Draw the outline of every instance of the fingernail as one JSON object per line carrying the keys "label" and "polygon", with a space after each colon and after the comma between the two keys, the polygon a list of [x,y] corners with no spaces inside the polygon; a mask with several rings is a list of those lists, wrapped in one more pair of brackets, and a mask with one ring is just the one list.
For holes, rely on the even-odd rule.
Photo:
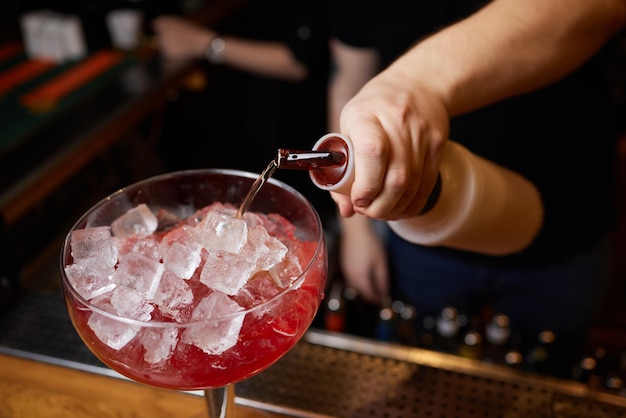
{"label": "fingernail", "polygon": [[360,207],[366,207],[370,205],[372,201],[371,199],[367,199],[363,198],[365,199],[357,199],[354,203],[355,206]]}

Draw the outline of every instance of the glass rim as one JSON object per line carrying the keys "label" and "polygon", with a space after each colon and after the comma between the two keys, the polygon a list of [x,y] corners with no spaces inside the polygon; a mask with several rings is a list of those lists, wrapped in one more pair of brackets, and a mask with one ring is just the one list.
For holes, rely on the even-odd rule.
{"label": "glass rim", "polygon": [[71,294],[86,309],[76,308],[80,310],[89,310],[114,320],[132,325],[155,328],[186,328],[205,323],[224,321],[243,316],[261,309],[273,303],[289,292],[300,286],[313,264],[318,258],[325,238],[322,223],[318,213],[310,202],[298,191],[291,186],[279,180],[271,178],[266,182],[287,191],[299,199],[314,216],[316,225],[319,232],[316,242],[315,250],[297,279],[292,281],[288,286],[269,299],[245,309],[218,316],[183,322],[155,320],[144,321],[131,318],[107,311],[95,305],[78,293],[70,282],[64,269],[67,252],[70,248],[70,241],[71,233],[76,230],[86,219],[90,215],[104,204],[123,194],[127,191],[138,189],[147,184],[165,180],[179,176],[190,176],[202,174],[222,174],[254,180],[260,175],[251,172],[233,169],[210,168],[208,169],[195,169],[175,171],[156,175],[125,186],[111,193],[94,204],[80,216],[67,233],[61,249],[59,260],[63,289]]}

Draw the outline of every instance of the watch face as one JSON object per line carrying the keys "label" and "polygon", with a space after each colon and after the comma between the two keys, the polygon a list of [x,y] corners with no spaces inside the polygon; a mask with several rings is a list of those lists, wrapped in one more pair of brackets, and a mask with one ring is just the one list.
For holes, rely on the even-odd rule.
{"label": "watch face", "polygon": [[211,42],[208,49],[207,53],[207,57],[208,61],[214,64],[218,64],[223,62],[224,57],[225,43],[223,39],[219,37],[215,37]]}

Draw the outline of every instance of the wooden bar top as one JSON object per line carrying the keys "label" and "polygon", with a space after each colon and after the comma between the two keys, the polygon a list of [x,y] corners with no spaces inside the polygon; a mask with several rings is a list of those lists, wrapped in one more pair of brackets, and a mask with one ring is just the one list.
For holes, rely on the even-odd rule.
{"label": "wooden bar top", "polygon": [[[0,354],[0,418],[137,418],[141,417],[158,418],[200,418],[207,417],[207,408],[203,397],[191,394],[155,388],[133,382],[4,354]],[[270,418],[281,416],[238,405],[235,411],[235,418]]]}

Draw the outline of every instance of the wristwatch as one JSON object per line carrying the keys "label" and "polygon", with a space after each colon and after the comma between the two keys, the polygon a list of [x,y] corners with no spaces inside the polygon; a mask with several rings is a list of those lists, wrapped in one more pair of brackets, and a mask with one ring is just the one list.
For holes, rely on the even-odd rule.
{"label": "wristwatch", "polygon": [[213,64],[221,64],[224,60],[225,42],[223,38],[217,36],[212,39],[206,52],[206,57],[209,62]]}

